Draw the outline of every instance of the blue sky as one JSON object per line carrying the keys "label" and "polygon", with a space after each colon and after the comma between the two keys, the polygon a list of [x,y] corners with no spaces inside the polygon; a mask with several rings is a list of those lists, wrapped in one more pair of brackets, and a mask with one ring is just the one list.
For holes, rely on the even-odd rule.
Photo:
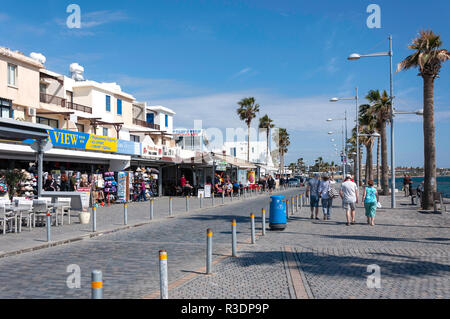
{"label": "blue sky", "polygon": [[[450,31],[448,17],[450,2],[445,0],[418,1],[414,0],[382,1],[332,0],[302,1],[212,1],[70,1],[49,1],[13,1],[2,3],[0,10],[0,45],[26,53],[41,52],[47,57],[46,68],[66,75],[70,63],[77,62],[84,66],[86,78],[98,81],[116,82],[138,99],[166,106],[176,111],[175,125],[179,127],[193,127],[193,120],[202,119],[204,128],[213,127],[225,128],[243,126],[235,113],[236,103],[243,97],[254,96],[261,107],[261,115],[267,114],[273,118],[278,126],[286,127],[291,135],[291,145],[287,158],[287,163],[303,156],[310,164],[318,155],[329,161],[338,161],[333,144],[341,145],[341,137],[336,135],[336,142],[332,143],[327,132],[341,129],[341,122],[326,123],[327,118],[342,117],[345,110],[349,111],[350,119],[354,120],[355,107],[352,102],[329,103],[329,98],[354,96],[355,86],[359,87],[361,100],[370,89],[389,90],[389,58],[363,59],[354,63],[346,59],[351,52],[370,53],[388,50],[388,35],[392,34],[394,42],[395,65],[412,52],[406,47],[422,28],[431,28],[443,38],[445,48],[450,48]],[[446,62],[435,85],[437,163],[438,167],[450,167],[450,62]],[[423,138],[421,117],[402,115],[396,119],[396,156],[398,165],[423,166]],[[396,74],[394,80],[397,109],[410,111],[422,108],[422,80],[414,69]],[[69,30],[65,24],[67,18],[66,7],[72,3],[79,4],[82,12],[82,28]],[[381,8],[381,29],[370,29],[366,26],[367,6],[376,2]]]}

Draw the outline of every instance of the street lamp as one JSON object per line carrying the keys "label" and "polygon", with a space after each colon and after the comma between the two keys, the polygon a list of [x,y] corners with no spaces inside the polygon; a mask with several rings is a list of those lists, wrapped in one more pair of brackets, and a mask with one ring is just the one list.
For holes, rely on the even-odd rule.
{"label": "street lamp", "polygon": [[[339,98],[335,97],[330,99],[330,102],[336,102],[344,100],[355,100],[356,102],[356,132],[358,133],[359,131],[359,117],[358,92],[358,88],[356,88],[356,93],[355,97],[345,98]],[[357,158],[355,177],[358,187],[358,189],[360,184],[359,177],[359,140],[358,135],[356,137],[357,153],[358,151]],[[347,133],[347,127],[346,129],[346,135]]]}
{"label": "street lamp", "polygon": [[[344,128],[342,128],[342,133],[343,143],[342,147],[343,149],[341,155],[341,160],[343,164],[343,174],[345,177],[346,173],[346,162],[347,156],[345,138],[346,140],[346,133],[344,136]],[[333,132],[328,132],[329,135],[333,135],[335,133]],[[334,142],[334,139],[330,140],[333,142]],[[336,151],[338,150],[336,149],[335,149]],[[337,153],[336,155],[338,155]]]}
{"label": "street lamp", "polygon": [[[347,111],[345,111],[345,116],[344,118],[334,119],[327,119],[327,122],[338,121],[345,121],[345,138],[343,147],[344,151],[344,167],[343,172],[345,177],[346,173],[347,149],[347,143],[346,141],[348,140],[347,131]],[[336,100],[334,99],[340,100],[336,98],[334,98],[330,100]]]}
{"label": "street lamp", "polygon": [[391,188],[391,207],[394,208],[396,207],[395,191],[395,165],[394,142],[394,114],[395,110],[394,107],[393,76],[393,64],[392,60],[393,56],[392,43],[392,38],[391,34],[388,39],[389,39],[389,52],[384,52],[368,54],[363,55],[356,53],[351,54],[348,58],[348,60],[352,61],[367,57],[382,57],[389,56],[390,60],[390,94],[391,108],[390,112],[391,134],[391,173],[392,177]]}

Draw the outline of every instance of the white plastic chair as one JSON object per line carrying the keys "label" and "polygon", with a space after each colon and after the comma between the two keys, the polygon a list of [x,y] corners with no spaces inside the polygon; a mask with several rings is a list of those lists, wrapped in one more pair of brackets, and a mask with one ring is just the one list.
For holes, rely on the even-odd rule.
{"label": "white plastic chair", "polygon": [[4,203],[0,203],[0,224],[3,224],[3,233],[5,236],[7,229],[7,225],[9,221],[14,222],[15,228],[16,233],[17,231],[17,220],[15,215],[10,215],[6,213],[6,208]]}
{"label": "white plastic chair", "polygon": [[71,223],[71,215],[70,217],[71,209],[71,198],[58,198],[57,201],[58,204],[64,204],[64,206],[58,208],[59,213],[61,217],[61,225],[63,225],[64,215],[68,215],[69,226]]}
{"label": "white plastic chair", "polygon": [[[22,219],[26,219],[27,221],[27,225],[31,231],[32,225],[32,218],[34,217],[33,208],[33,201],[31,200],[19,200],[17,203],[17,209],[18,213],[16,215],[17,219],[18,217],[19,232],[21,232],[22,224]],[[22,214],[24,214],[27,216],[22,216]]]}

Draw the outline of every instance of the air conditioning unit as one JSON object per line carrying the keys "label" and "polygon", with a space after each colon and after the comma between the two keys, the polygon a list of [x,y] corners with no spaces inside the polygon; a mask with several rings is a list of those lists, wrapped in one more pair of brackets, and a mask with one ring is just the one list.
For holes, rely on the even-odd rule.
{"label": "air conditioning unit", "polygon": [[32,108],[28,108],[28,116],[32,116],[32,117],[36,116],[36,109]]}

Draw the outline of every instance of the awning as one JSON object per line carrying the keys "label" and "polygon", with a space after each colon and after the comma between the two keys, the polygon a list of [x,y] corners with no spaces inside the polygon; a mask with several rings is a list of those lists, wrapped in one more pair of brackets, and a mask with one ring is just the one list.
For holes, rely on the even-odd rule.
{"label": "awning", "polygon": [[23,141],[29,139],[44,139],[48,138],[47,130],[53,130],[50,126],[45,125],[26,122],[18,121],[11,119],[0,118],[0,139],[12,141]]}

